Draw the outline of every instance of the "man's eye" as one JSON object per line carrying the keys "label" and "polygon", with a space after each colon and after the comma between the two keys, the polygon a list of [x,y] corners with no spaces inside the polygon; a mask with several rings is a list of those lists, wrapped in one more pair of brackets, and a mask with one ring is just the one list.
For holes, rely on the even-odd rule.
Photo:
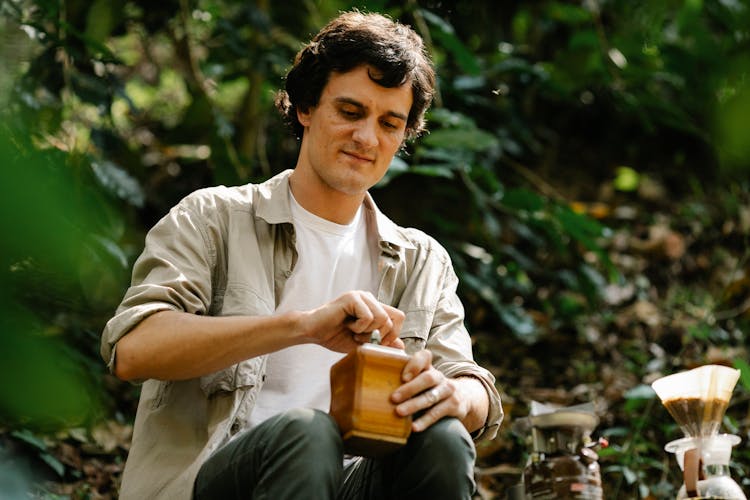
{"label": "man's eye", "polygon": [[384,121],[383,124],[384,127],[390,129],[396,129],[399,127],[395,124],[387,121]]}
{"label": "man's eye", "polygon": [[343,116],[347,118],[354,119],[358,118],[361,114],[359,112],[350,110],[343,109],[339,111]]}

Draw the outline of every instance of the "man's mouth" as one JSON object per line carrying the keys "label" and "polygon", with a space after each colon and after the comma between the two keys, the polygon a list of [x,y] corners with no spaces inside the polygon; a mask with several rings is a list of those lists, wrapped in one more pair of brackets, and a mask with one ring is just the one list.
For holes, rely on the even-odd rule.
{"label": "man's mouth", "polygon": [[374,162],[374,158],[364,154],[351,151],[343,150],[343,153],[356,159],[360,161]]}

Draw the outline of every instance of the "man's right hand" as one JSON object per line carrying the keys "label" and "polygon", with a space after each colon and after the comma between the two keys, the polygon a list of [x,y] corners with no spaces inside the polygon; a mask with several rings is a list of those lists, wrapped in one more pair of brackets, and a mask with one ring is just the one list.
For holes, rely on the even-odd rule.
{"label": "man's right hand", "polygon": [[399,335],[405,316],[403,312],[391,306],[378,302],[371,292],[353,291],[344,294],[332,301],[304,314],[302,329],[311,342],[337,352],[348,352],[360,345],[369,341],[371,332],[376,329],[380,331],[382,345],[404,349],[404,344]]}

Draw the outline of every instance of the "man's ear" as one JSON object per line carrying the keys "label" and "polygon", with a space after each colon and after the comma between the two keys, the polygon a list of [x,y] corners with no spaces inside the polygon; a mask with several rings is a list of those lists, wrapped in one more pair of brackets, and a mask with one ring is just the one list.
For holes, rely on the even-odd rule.
{"label": "man's ear", "polygon": [[311,109],[309,108],[303,110],[299,107],[296,108],[297,118],[300,124],[304,127],[308,127],[310,123],[311,115]]}

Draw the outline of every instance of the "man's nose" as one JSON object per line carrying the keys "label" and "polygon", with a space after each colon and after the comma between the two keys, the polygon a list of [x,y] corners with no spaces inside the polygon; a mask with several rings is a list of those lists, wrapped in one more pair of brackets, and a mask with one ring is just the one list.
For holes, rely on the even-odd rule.
{"label": "man's nose", "polygon": [[363,148],[372,148],[376,146],[378,142],[377,133],[377,123],[373,120],[360,120],[358,123],[354,131],[353,136],[354,141]]}

